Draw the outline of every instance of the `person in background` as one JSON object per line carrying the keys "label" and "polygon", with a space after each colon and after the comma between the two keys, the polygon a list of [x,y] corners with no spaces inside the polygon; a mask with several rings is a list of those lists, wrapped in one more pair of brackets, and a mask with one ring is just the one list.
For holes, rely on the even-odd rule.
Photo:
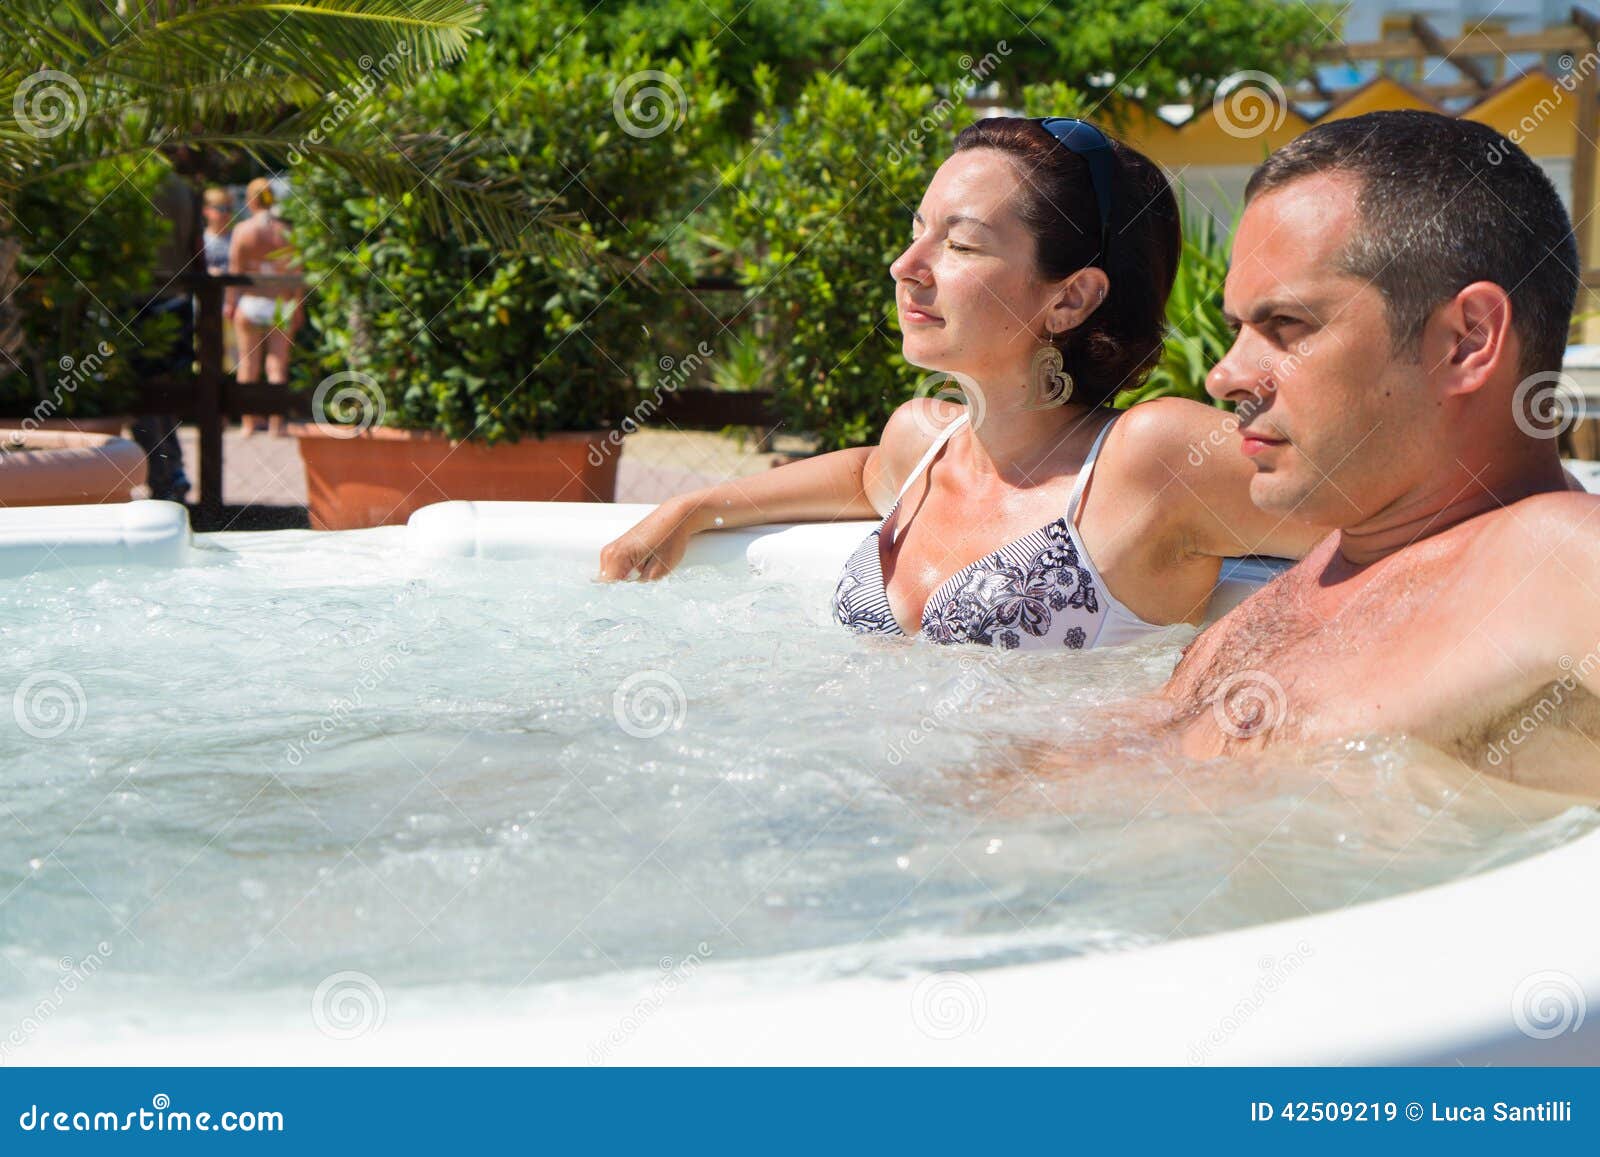
{"label": "person in background", "polygon": [[[302,292],[292,290],[246,293],[230,288],[226,309],[233,321],[238,347],[237,381],[242,385],[260,382],[264,368],[268,383],[287,386],[293,336],[304,322]],[[287,227],[271,213],[273,196],[269,179],[257,178],[247,186],[246,201],[249,217],[233,230],[229,253],[229,271],[238,274],[283,274],[297,270]],[[259,416],[247,414],[241,417],[241,432],[248,437],[259,426]],[[268,424],[271,435],[284,436],[282,415],[272,415]]]}
{"label": "person in background", "polygon": [[[194,186],[173,171],[155,193],[154,204],[171,229],[156,257],[155,272],[159,289],[139,304],[138,321],[153,315],[171,315],[178,319],[178,328],[168,348],[140,351],[133,360],[140,379],[187,377],[193,366],[194,314],[192,294],[178,279],[200,271],[202,245]],[[131,423],[134,439],[147,454],[147,484],[151,498],[183,502],[191,485],[183,466],[176,414],[140,414]]]}
{"label": "person in background", "polygon": [[215,276],[228,272],[234,208],[233,196],[224,188],[213,186],[206,189],[203,196],[204,232],[203,236],[204,258],[207,272]]}

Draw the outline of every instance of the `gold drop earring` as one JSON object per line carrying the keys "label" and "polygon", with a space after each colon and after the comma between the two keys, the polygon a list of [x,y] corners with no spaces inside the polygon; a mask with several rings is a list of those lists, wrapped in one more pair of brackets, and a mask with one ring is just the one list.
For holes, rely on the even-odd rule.
{"label": "gold drop earring", "polygon": [[1029,410],[1044,410],[1058,407],[1070,401],[1074,388],[1074,379],[1064,368],[1064,359],[1059,347],[1052,341],[1047,341],[1033,356],[1027,394],[1023,408]]}

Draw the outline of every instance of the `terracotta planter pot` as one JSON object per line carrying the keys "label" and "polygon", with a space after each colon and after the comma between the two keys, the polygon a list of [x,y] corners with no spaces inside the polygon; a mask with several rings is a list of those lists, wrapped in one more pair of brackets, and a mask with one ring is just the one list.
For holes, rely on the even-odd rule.
{"label": "terracotta planter pot", "polygon": [[287,427],[297,439],[305,467],[310,521],[314,529],[336,530],[404,523],[414,511],[429,504],[454,499],[607,502],[614,500],[619,447],[608,445],[604,433],[563,433],[492,446],[471,442],[456,443],[437,433],[379,427],[342,437],[317,424],[299,423]]}
{"label": "terracotta planter pot", "polygon": [[145,452],[134,442],[105,434],[54,431],[0,429],[0,507],[94,504],[130,501],[133,488],[146,482]]}

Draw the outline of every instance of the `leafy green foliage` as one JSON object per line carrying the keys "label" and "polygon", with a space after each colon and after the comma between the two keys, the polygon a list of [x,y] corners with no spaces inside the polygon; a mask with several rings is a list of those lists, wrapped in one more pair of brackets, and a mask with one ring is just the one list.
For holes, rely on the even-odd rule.
{"label": "leafy green foliage", "polygon": [[906,59],[914,61],[921,75],[942,83],[962,74],[990,53],[1003,55],[1003,66],[990,77],[1010,104],[1030,85],[1061,82],[1098,98],[1113,93],[1154,103],[1174,99],[1208,101],[1218,82],[1241,69],[1266,71],[1286,84],[1309,71],[1311,50],[1333,36],[1327,25],[1335,19],[1332,7],[1261,0],[1114,0],[933,0],[913,5],[891,0],[850,0],[836,4],[822,3],[826,42],[851,47],[839,62],[843,77],[869,87],[886,84]]}
{"label": "leafy green foliage", "polygon": [[15,298],[23,341],[15,359],[21,371],[0,379],[0,397],[10,409],[28,409],[43,401],[38,417],[79,417],[128,412],[137,380],[133,356],[142,348],[163,349],[176,337],[176,318],[134,318],[137,301],[152,292],[151,270],[169,227],[158,215],[151,200],[171,170],[158,159],[140,164],[129,160],[106,161],[24,186],[10,207],[13,227],[29,244],[19,254]]}
{"label": "leafy green foliage", "polygon": [[754,153],[723,176],[736,195],[722,199],[716,231],[740,255],[736,274],[748,293],[747,313],[760,318],[783,416],[795,428],[817,434],[826,449],[872,441],[893,409],[910,394],[917,378],[902,358],[888,267],[909,240],[910,219],[937,164],[947,154],[961,112],[951,103],[940,104],[931,86],[913,84],[902,74],[881,90],[869,91],[832,76],[816,75],[782,116],[769,110],[778,105],[772,73],[762,73],[763,98],[753,131]]}
{"label": "leafy green foliage", "polygon": [[408,191],[437,225],[444,222],[463,233],[484,232],[503,244],[527,222],[523,205],[456,176],[432,136],[386,141],[358,111],[380,104],[416,77],[466,54],[481,7],[473,0],[196,0],[181,5],[145,3],[113,6],[88,0],[8,0],[0,31],[0,108],[29,110],[28,120],[0,120],[0,202],[22,185],[102,159],[190,149],[241,150],[269,169],[291,149],[397,197]]}
{"label": "leafy green foliage", "polygon": [[[725,100],[707,46],[696,47],[686,61],[656,61],[629,44],[599,55],[580,34],[567,39],[535,68],[508,70],[505,48],[474,54],[453,69],[432,74],[374,123],[385,132],[429,131],[496,142],[474,155],[472,174],[560,214],[581,245],[511,253],[482,241],[466,243],[429,229],[402,199],[384,197],[327,170],[297,176],[297,196],[285,206],[297,232],[310,286],[309,307],[323,335],[323,366],[369,374],[385,393],[385,423],[492,442],[560,430],[596,429],[617,423],[632,402],[641,367],[667,352],[646,347],[646,327],[671,265],[661,242],[676,229]],[[689,99],[653,132],[648,109],[618,118],[613,97],[623,79],[652,69],[666,74]],[[647,135],[629,135],[623,121],[647,125]]]}

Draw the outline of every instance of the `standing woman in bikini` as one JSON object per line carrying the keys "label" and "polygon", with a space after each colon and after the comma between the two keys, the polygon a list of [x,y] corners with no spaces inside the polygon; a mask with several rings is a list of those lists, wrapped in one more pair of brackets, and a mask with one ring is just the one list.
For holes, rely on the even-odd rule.
{"label": "standing woman in bikini", "polygon": [[1201,622],[1224,557],[1253,553],[1300,557],[1323,532],[1258,510],[1248,498],[1253,466],[1242,453],[1235,417],[1176,397],[1144,402],[1121,414],[1109,407],[1116,394],[1142,380],[1162,354],[1165,306],[1181,251],[1178,211],[1170,185],[1154,163],[1079,119],[991,118],[965,128],[913,214],[911,243],[890,267],[907,361],[956,378],[968,404],[916,397],[896,409],[876,446],[838,451],[671,499],[601,552],[601,579],[660,578],[682,559],[689,537],[713,526],[883,518],[846,564],[834,598],[835,618],[857,632],[1059,651],[1132,641],[1179,623]]}
{"label": "standing woman in bikini", "polygon": [[[264,367],[268,383],[287,385],[293,336],[305,320],[301,292],[295,291],[252,293],[229,289],[226,310],[233,320],[238,348],[237,380],[242,384],[260,383]],[[233,229],[228,264],[232,273],[281,274],[296,269],[287,227],[271,213],[272,193],[269,179],[259,177],[249,183],[245,197],[249,217]],[[259,418],[248,414],[241,416],[241,432],[247,436],[255,431]],[[284,435],[282,415],[272,415],[268,427],[274,436]]]}

